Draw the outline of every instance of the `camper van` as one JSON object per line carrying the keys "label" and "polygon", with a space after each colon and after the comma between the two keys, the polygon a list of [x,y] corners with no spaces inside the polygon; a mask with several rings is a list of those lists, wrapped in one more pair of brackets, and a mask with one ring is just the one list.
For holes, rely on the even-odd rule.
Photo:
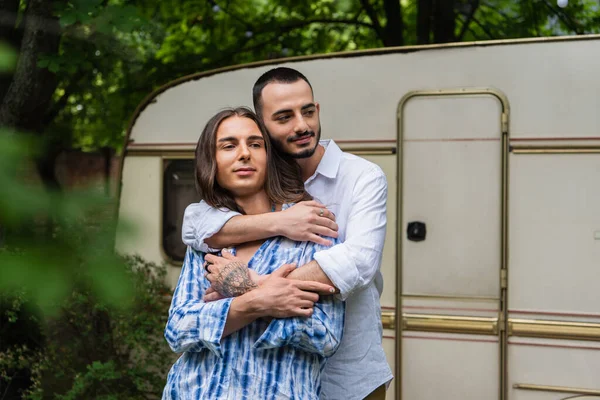
{"label": "camper van", "polygon": [[252,104],[251,87],[260,74],[279,64],[302,71],[313,84],[315,100],[321,104],[322,138],[333,139],[342,149],[378,164],[388,176],[387,234],[382,264],[384,288],[381,298],[384,347],[395,377],[387,391],[387,399],[420,400],[527,400],[592,399],[600,395],[600,35],[390,48],[281,59],[229,67],[182,77],[152,92],[138,107],[129,126],[122,165],[119,218],[137,225],[138,235],[118,237],[118,251],[169,265],[168,280],[174,288],[186,249],[181,240],[182,215],[187,205],[198,200],[194,185],[194,150],[201,130],[210,117],[224,107]]}

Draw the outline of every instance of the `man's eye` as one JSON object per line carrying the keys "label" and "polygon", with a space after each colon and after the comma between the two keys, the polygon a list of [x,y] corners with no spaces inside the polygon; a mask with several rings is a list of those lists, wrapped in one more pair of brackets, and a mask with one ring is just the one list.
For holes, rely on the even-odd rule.
{"label": "man's eye", "polygon": [[281,116],[277,118],[277,121],[281,122],[285,122],[289,120],[290,118],[290,116],[284,115],[285,116]]}
{"label": "man's eye", "polygon": [[259,143],[258,142],[250,144],[251,147],[256,148],[260,148],[263,146]]}
{"label": "man's eye", "polygon": [[227,150],[235,148],[234,147],[234,146],[230,144],[226,145],[225,144],[222,148]]}
{"label": "man's eye", "polygon": [[313,115],[315,111],[313,110],[308,110],[304,112],[304,116],[309,116],[309,117]]}

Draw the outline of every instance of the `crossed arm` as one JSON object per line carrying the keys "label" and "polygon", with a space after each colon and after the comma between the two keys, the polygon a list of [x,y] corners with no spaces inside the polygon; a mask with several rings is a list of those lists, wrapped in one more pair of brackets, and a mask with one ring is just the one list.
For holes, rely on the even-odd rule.
{"label": "crossed arm", "polygon": [[[259,318],[267,316],[277,316],[266,303],[281,295],[277,280],[286,280],[285,275],[295,267],[287,264],[273,273],[260,287],[234,298],[229,298],[209,303],[203,301],[202,296],[209,284],[202,274],[203,255],[188,249],[178,284],[175,290],[165,331],[165,337],[174,352],[210,350],[218,356],[222,357],[221,343],[222,339],[250,324]],[[341,339],[343,324],[343,303],[332,298],[317,301],[319,296],[309,291],[319,285],[313,282],[304,282],[306,291],[298,294],[297,308],[302,310],[302,317],[279,319],[273,319],[264,333],[254,344],[254,348],[267,348],[282,347],[288,345],[319,354],[325,357],[330,356],[337,348]],[[314,303],[310,310],[299,307]]]}
{"label": "crossed arm", "polygon": [[[355,291],[360,290],[371,283],[379,268],[385,239],[386,223],[387,184],[385,176],[378,166],[360,175],[356,183],[354,191],[347,196],[352,202],[346,226],[346,236],[344,242],[316,253],[313,260],[293,271],[287,277],[295,280],[315,281],[334,286],[344,300]],[[183,237],[185,243],[197,249],[205,251],[216,250],[208,247],[207,243],[218,248],[277,235],[282,235],[294,240],[310,240],[314,242],[325,240],[322,236],[323,229],[329,229],[327,235],[337,237],[330,232],[337,229],[337,225],[333,225],[333,215],[328,211],[319,219],[319,211],[322,205],[316,202],[303,202],[293,206],[284,211],[253,216],[244,216],[234,213],[229,213],[214,209],[202,202],[187,207],[184,220]],[[228,261],[208,255],[207,260],[221,266]]]}

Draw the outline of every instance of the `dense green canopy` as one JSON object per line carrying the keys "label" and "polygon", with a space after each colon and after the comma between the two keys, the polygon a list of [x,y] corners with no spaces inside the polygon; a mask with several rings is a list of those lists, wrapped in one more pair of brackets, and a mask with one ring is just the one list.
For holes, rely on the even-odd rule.
{"label": "dense green canopy", "polygon": [[[180,76],[232,64],[290,56],[400,45],[591,33],[599,30],[600,15],[598,2],[593,0],[571,0],[564,9],[551,0],[400,0],[318,0],[307,2],[287,0],[191,0],[176,2],[149,0],[0,0],[0,13],[4,15],[3,34],[22,57],[13,76],[4,76],[0,83],[0,124],[7,124],[51,138],[52,148],[74,147],[90,150],[106,146],[119,149],[124,129],[138,102],[156,87]],[[36,36],[36,31],[51,35]]]}

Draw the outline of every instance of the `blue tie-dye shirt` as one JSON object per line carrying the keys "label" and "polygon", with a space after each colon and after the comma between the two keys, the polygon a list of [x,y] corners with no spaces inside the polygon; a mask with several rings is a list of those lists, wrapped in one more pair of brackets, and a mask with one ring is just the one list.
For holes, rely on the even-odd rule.
{"label": "blue tie-dye shirt", "polygon": [[[282,319],[274,319],[270,322],[260,319],[221,340],[232,298],[206,303],[202,301],[202,296],[210,284],[204,276],[204,254],[188,248],[179,280],[171,304],[165,336],[173,351],[183,353],[170,371],[162,399],[233,399],[238,400],[301,399],[305,400],[318,399],[321,387],[320,376],[327,358],[333,355],[341,342],[344,320],[344,303],[332,296],[322,296],[315,305],[312,317],[301,317]],[[295,263],[300,266],[312,260],[314,253],[324,248],[319,245],[307,242],[298,243],[282,237],[278,237],[265,241],[248,263],[248,267],[262,275],[271,273],[282,265],[288,263]]]}

